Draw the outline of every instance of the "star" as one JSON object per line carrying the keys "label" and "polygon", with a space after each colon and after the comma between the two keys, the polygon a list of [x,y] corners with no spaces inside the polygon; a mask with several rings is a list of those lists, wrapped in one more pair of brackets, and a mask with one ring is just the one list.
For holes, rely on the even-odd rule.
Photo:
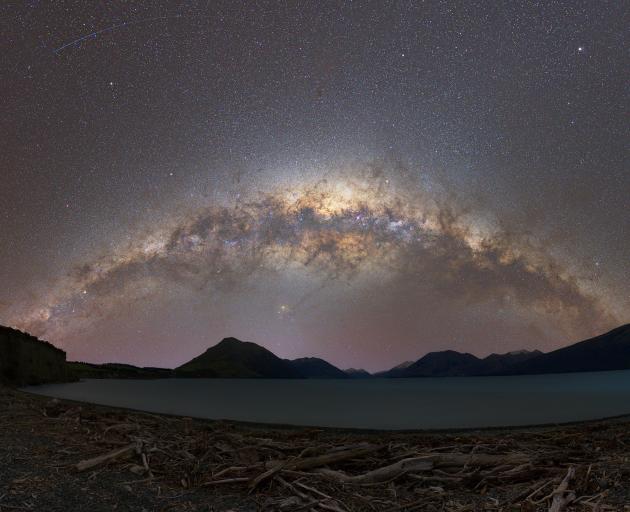
{"label": "star", "polygon": [[283,319],[288,317],[291,313],[291,309],[289,305],[285,304],[281,304],[278,308],[277,313],[279,317],[279,318]]}
{"label": "star", "polygon": [[[0,128],[4,136],[0,167],[0,219],[4,251],[0,251],[0,324],[17,324],[68,348],[68,358],[127,360],[170,366],[224,335],[242,334],[255,342],[278,340],[282,355],[298,357],[320,353],[335,363],[382,368],[400,359],[457,346],[484,355],[502,338],[506,350],[526,348],[549,349],[630,321],[630,278],[626,266],[630,175],[624,166],[626,121],[618,104],[625,63],[621,5],[558,0],[546,3],[542,18],[521,2],[454,9],[455,1],[423,9],[403,1],[385,14],[377,1],[353,10],[323,2],[263,3],[243,12],[235,2],[180,2],[167,8],[161,2],[117,3],[116,9],[95,8],[76,2],[7,2],[5,19],[21,19],[26,4],[36,5],[6,55],[8,68]],[[346,342],[358,348],[355,360],[342,355]]]}

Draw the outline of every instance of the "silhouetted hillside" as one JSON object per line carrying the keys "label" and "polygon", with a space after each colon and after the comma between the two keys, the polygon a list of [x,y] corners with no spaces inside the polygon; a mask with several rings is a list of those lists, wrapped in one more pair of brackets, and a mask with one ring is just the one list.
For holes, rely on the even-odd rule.
{"label": "silhouetted hillside", "polygon": [[416,362],[411,364],[407,362],[397,366],[388,371],[376,375],[386,377],[429,377],[498,375],[508,373],[517,364],[533,359],[543,353],[539,351],[516,351],[504,354],[492,354],[482,359],[471,354],[449,350],[438,352],[430,352]]}
{"label": "silhouetted hillside", "polygon": [[268,350],[254,343],[241,341],[235,338],[225,338],[218,344],[208,349],[204,353],[181,366],[176,369],[176,375],[180,377],[210,377],[233,378],[299,378],[300,374],[292,366],[288,361],[281,359]]}
{"label": "silhouetted hillside", "polygon": [[60,382],[67,381],[69,377],[66,366],[66,353],[62,350],[55,347],[51,344],[21,331],[0,326],[0,382],[13,385],[29,385],[53,382]]}
{"label": "silhouetted hillside", "polygon": [[529,360],[515,365],[509,369],[507,373],[515,374],[565,373],[572,372],[615,370],[630,369],[630,323],[609,332],[563,348],[547,353],[541,354]]}
{"label": "silhouetted hillside", "polygon": [[97,364],[73,361],[67,363],[69,369],[76,378],[83,379],[87,378],[94,379],[110,378],[121,379],[144,379],[167,378],[175,376],[174,370],[161,368],[145,367],[138,367],[133,365],[114,363]]}
{"label": "silhouetted hillside", "polygon": [[530,351],[522,350],[501,354],[492,354],[483,359],[480,360],[478,366],[474,370],[474,375],[493,375],[502,374],[510,370],[514,365],[519,364],[532,359],[542,354],[542,352],[538,350]]}
{"label": "silhouetted hillside", "polygon": [[616,370],[630,369],[630,324],[616,328],[609,332],[548,353],[537,351],[517,351],[504,354],[493,354],[481,360],[470,354],[464,354],[450,350],[430,353],[409,366],[401,365],[381,374],[387,377],[426,377],[459,376],[502,375],[555,373]]}
{"label": "silhouetted hillside", "polygon": [[468,375],[479,364],[480,360],[471,354],[465,353],[461,353],[451,350],[446,351],[432,352],[427,354],[413,364],[401,367],[400,365],[385,373],[386,377],[434,377]]}
{"label": "silhouetted hillside", "polygon": [[304,378],[340,378],[344,379],[350,377],[346,373],[333,365],[322,359],[313,357],[306,357],[288,361],[293,368]]}

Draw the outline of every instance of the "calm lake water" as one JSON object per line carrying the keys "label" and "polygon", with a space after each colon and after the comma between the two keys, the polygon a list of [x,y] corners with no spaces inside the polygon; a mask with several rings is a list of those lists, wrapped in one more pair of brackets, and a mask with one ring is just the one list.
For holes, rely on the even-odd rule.
{"label": "calm lake water", "polygon": [[31,392],[49,396],[162,413],[214,419],[226,419],[253,422],[315,426],[383,429],[430,429],[527,425],[575,421],[601,418],[630,413],[630,371],[500,377],[350,380],[171,379],[155,380],[86,380],[78,383],[49,385],[27,388]]}

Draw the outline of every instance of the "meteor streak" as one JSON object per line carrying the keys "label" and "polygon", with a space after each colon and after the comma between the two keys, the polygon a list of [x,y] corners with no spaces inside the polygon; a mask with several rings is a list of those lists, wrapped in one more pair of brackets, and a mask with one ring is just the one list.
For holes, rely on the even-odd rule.
{"label": "meteor streak", "polygon": [[77,45],[82,42],[90,39],[95,38],[99,35],[116,30],[116,29],[128,26],[144,24],[167,19],[180,18],[183,16],[178,14],[179,15],[162,16],[133,21],[128,21],[113,25],[108,27],[91,33],[78,38],[63,45],[53,50],[54,55],[59,55],[64,50],[69,47]]}

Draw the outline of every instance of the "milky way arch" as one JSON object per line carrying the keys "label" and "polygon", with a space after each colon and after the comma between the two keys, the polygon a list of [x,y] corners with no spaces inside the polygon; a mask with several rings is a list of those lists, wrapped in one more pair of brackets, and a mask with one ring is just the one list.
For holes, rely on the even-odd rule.
{"label": "milky way arch", "polygon": [[216,204],[193,209],[175,219],[137,235],[130,244],[76,266],[71,273],[58,281],[38,302],[22,306],[18,326],[40,335],[61,339],[65,331],[88,326],[134,303],[162,294],[173,284],[201,291],[225,292],[244,285],[263,274],[282,275],[289,267],[321,283],[314,291],[283,308],[292,312],[319,289],[360,281],[368,284],[375,274],[389,283],[399,282],[408,289],[415,287],[430,288],[432,293],[472,304],[500,298],[511,307],[552,318],[566,333],[610,325],[616,321],[599,298],[588,292],[576,276],[528,236],[519,236],[483,223],[457,197],[430,191],[398,168],[392,181],[380,167],[370,166],[362,171],[329,173],[327,179],[252,193],[233,204]]}

